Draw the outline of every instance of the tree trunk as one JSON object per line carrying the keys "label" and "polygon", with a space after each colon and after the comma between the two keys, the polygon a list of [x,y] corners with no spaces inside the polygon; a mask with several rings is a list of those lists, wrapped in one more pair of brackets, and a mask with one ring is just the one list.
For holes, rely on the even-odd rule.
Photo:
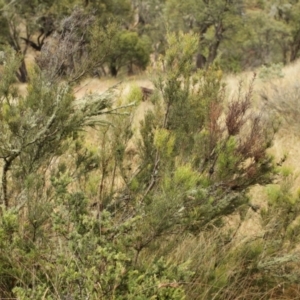
{"label": "tree trunk", "polygon": [[127,67],[128,69],[127,73],[129,77],[130,76],[134,74],[133,70],[133,66],[132,62],[130,62]]}
{"label": "tree trunk", "polygon": [[219,23],[219,24],[215,26],[215,37],[213,42],[212,43],[209,48],[209,54],[208,56],[206,65],[208,66],[212,64],[216,57],[217,57],[218,49],[222,40],[224,31],[225,31],[223,26],[222,23]]}
{"label": "tree trunk", "polygon": [[210,46],[209,49],[209,54],[206,62],[206,66],[208,66],[212,64],[217,56],[218,49],[221,41],[219,40],[214,41]]}
{"label": "tree trunk", "polygon": [[24,58],[21,63],[21,66],[20,66],[18,71],[16,75],[17,75],[18,80],[23,83],[26,83],[28,80],[28,74]]}
{"label": "tree trunk", "polygon": [[300,39],[299,39],[295,41],[294,41],[293,45],[291,47],[291,51],[290,62],[291,62],[295,61],[298,57],[298,55],[300,48]]}
{"label": "tree trunk", "polygon": [[[207,31],[212,24],[208,23],[203,25],[204,24],[199,25],[198,23],[199,31],[199,49],[203,48],[202,47],[202,44],[204,40],[204,36]],[[200,53],[200,49],[196,57],[196,68],[200,68],[201,69],[205,68],[207,63],[207,59],[204,55]]]}
{"label": "tree trunk", "polygon": [[205,67],[206,63],[206,57],[200,53],[198,53],[196,59],[196,67],[202,69]]}
{"label": "tree trunk", "polygon": [[110,66],[110,72],[113,77],[116,77],[118,73],[117,67],[116,67],[115,63],[111,63]]}
{"label": "tree trunk", "polygon": [[7,174],[13,161],[19,156],[19,153],[15,153],[15,154],[11,156],[7,159],[4,159],[4,163],[2,175],[2,192],[1,199],[5,206],[5,208],[8,208],[9,206],[7,187]]}
{"label": "tree trunk", "polygon": [[290,61],[289,49],[288,48],[286,45],[282,45],[281,47],[282,51],[282,56],[284,65],[288,64]]}

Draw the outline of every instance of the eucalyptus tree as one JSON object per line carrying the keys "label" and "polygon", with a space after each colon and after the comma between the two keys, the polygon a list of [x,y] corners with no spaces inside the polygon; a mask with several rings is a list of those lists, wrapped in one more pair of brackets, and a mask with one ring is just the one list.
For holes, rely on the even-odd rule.
{"label": "eucalyptus tree", "polygon": [[172,0],[166,2],[166,17],[170,29],[175,31],[182,30],[189,33],[191,31],[197,34],[198,38],[198,68],[212,64],[216,58],[220,47],[224,41],[232,39],[232,37],[241,25],[244,11],[244,0],[232,1],[225,1],[221,0],[215,1],[209,1],[203,0],[199,1],[193,0],[183,1]]}

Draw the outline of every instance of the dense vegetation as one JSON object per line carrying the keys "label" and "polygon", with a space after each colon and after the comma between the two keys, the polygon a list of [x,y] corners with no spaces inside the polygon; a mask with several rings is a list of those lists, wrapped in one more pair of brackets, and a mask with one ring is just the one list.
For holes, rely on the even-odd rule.
{"label": "dense vegetation", "polygon": [[[68,45],[74,45],[73,54],[77,59],[72,59],[70,55],[61,62],[60,72],[68,75],[69,70],[78,67],[78,60],[82,62],[91,48],[101,56],[95,64],[89,68],[89,73],[103,75],[110,74],[115,76],[122,70],[130,73],[146,67],[150,60],[150,53],[153,61],[157,61],[160,54],[164,54],[167,46],[166,32],[176,32],[195,33],[198,39],[195,59],[195,66],[204,68],[216,62],[225,71],[232,71],[236,72],[264,65],[268,66],[281,63],[285,64],[294,61],[299,57],[300,45],[300,29],[299,25],[300,5],[297,0],[241,0],[233,1],[221,0],[207,1],[189,0],[185,1],[171,0],[61,0],[49,1],[45,0],[15,1],[1,0],[0,5],[1,12],[0,23],[1,48],[8,46],[14,49],[20,55],[25,55],[29,49],[44,53],[48,50],[50,39],[53,52],[63,44],[66,30],[78,31],[76,37],[68,38]],[[28,74],[26,65],[23,60],[18,73],[18,79],[24,82],[27,80]],[[75,8],[77,12],[78,24],[72,23],[77,29],[65,27],[71,25],[70,21],[65,21],[73,14]]]}
{"label": "dense vegetation", "polygon": [[[253,106],[255,74],[250,82],[241,85],[235,95],[229,99],[222,77],[224,71],[238,71],[266,64],[263,76],[278,75],[276,63],[288,63],[297,59],[300,48],[300,30],[297,21],[300,4],[296,1],[212,1],[187,0],[145,1],[106,0],[2,1],[0,13],[1,57],[0,108],[1,209],[0,220],[0,297],[22,299],[294,299],[299,297],[299,256],[298,252],[300,197],[290,191],[290,171],[278,166],[283,162],[275,162],[268,150],[280,125],[272,115]],[[118,93],[118,84],[101,95],[90,94],[80,99],[75,99],[74,88],[84,77],[134,73],[146,68],[150,63],[154,88],[148,100],[152,104],[138,127],[131,126],[138,106],[145,96],[139,87],[133,86],[128,94]],[[241,225],[249,213],[260,217],[261,227],[255,236],[244,239],[236,237]],[[256,184],[268,187],[268,196],[263,207],[254,206],[248,192]],[[26,94],[19,93],[17,81],[27,82]],[[35,50],[35,62],[28,63],[26,54]],[[275,91],[273,97],[284,97]]]}

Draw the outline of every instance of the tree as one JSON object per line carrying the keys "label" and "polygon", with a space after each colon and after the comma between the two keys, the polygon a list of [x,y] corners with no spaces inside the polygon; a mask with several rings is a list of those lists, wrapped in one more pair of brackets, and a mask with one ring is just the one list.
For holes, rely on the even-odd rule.
{"label": "tree", "polygon": [[112,20],[121,24],[125,27],[128,28],[131,22],[132,18],[132,9],[130,0],[93,0],[89,0],[85,8],[87,11],[91,12],[96,15],[98,20],[101,24],[106,25],[112,21]]}
{"label": "tree", "polygon": [[240,26],[242,19],[244,4],[242,0],[233,2],[231,1],[199,1],[191,0],[183,2],[173,0],[167,2],[166,7],[167,21],[170,27],[174,31],[182,30],[186,32],[192,31],[198,35],[198,67],[210,66],[217,57],[219,48],[225,40],[230,40],[233,35]]}
{"label": "tree", "polygon": [[284,63],[294,62],[298,57],[300,49],[300,28],[298,22],[300,11],[300,3],[297,1],[284,1],[278,5],[277,3],[273,4],[269,9],[272,16],[281,26],[286,28],[285,33],[284,39],[279,43],[282,49],[283,59]]}
{"label": "tree", "polygon": [[78,81],[83,77],[93,72],[93,70],[103,64],[111,48],[110,42],[115,33],[114,27],[103,30],[97,26],[94,15],[88,15],[83,9],[77,8],[68,16],[61,21],[58,29],[52,34],[52,39],[45,44],[41,50],[40,54],[36,60],[39,66],[47,76],[48,80],[55,81],[62,79],[67,79],[69,83]]}
{"label": "tree", "polygon": [[[86,4],[81,1],[41,1],[37,0],[33,2],[14,2],[4,1],[0,7],[2,13],[0,17],[0,22],[2,25],[0,34],[3,42],[13,48],[23,59],[19,70],[17,73],[18,79],[22,82],[28,81],[28,73],[25,58],[29,47],[40,53],[46,41],[63,45],[55,45],[61,48],[65,47],[68,41],[68,47],[73,47],[72,59],[68,58],[67,66],[61,67],[72,69],[77,60],[77,66],[81,64],[87,58],[86,51],[88,47],[94,47],[90,44],[95,44],[94,37],[88,36],[88,31],[93,31],[92,27],[95,26],[102,32],[114,22],[119,24],[128,28],[131,21],[131,7],[129,1],[88,1]],[[74,17],[75,13],[78,18],[76,26],[83,26],[76,30],[76,39],[74,27],[72,39],[70,33],[67,40],[62,38],[61,31],[66,30],[66,21],[69,27],[71,19],[75,26]],[[136,53],[140,51],[142,40],[131,47],[137,47]],[[49,51],[49,45],[48,43],[43,51]],[[141,58],[136,59],[141,63]],[[60,70],[61,73],[66,70]],[[86,18],[85,21],[82,17]]]}
{"label": "tree", "polygon": [[51,7],[54,5],[54,1],[41,1],[37,0],[32,2],[22,1],[18,3],[4,0],[0,4],[1,13],[0,18],[1,27],[0,36],[4,45],[8,45],[18,53],[23,59],[17,74],[19,81],[26,82],[28,78],[27,68],[25,62],[25,58],[29,46],[38,51],[40,51],[46,38],[55,30],[55,24],[54,15],[50,14]]}
{"label": "tree", "polygon": [[137,33],[128,31],[119,31],[113,39],[113,43],[112,50],[108,56],[107,59],[111,75],[116,76],[121,68],[127,66],[129,75],[133,72],[133,66],[136,66],[142,69],[145,69],[150,59],[150,55],[151,47],[149,42],[146,37],[139,37]]}
{"label": "tree", "polygon": [[279,3],[275,1],[269,1],[261,4],[255,2],[247,4],[247,8],[243,14],[243,26],[239,26],[238,30],[231,40],[235,42],[235,47],[231,47],[231,43],[225,41],[223,50],[224,58],[232,59],[234,55],[241,61],[241,69],[257,67],[263,64],[269,65],[273,63],[279,63],[281,62],[285,64],[293,61],[298,57],[299,49],[299,29],[297,21],[299,14],[299,3],[294,1],[283,1]]}
{"label": "tree", "polygon": [[132,0],[135,15],[134,24],[134,28],[138,31],[141,36],[146,36],[150,39],[152,48],[154,53],[154,57],[155,63],[158,59],[159,54],[163,54],[165,49],[166,41],[166,22],[164,13],[165,9],[166,1],[150,0],[152,1]]}

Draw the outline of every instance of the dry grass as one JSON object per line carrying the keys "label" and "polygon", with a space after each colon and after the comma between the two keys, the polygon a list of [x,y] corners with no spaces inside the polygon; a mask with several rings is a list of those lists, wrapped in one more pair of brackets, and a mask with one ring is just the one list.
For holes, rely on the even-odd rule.
{"label": "dry grass", "polygon": [[[193,267],[200,275],[192,282],[185,283],[189,292],[193,299],[197,299],[195,292],[201,292],[201,299],[209,299],[208,295],[215,287],[208,285],[210,276],[216,276],[214,283],[221,286],[220,291],[222,292],[222,281],[229,281],[231,276],[230,271],[237,270],[242,263],[242,256],[235,261],[230,257],[231,253],[224,248],[218,248],[216,241],[219,237],[199,235],[201,236],[192,236],[178,237],[173,241],[166,240],[165,243],[174,242],[175,246],[168,256],[171,261],[179,263],[189,261],[194,263]],[[274,142],[270,152],[274,157],[276,162],[280,162],[283,157],[288,156],[281,166],[291,169],[294,175],[300,174],[300,164],[298,160],[300,153],[300,140],[298,132],[290,127],[286,121],[275,136]],[[262,235],[262,230],[259,213],[249,209],[243,222],[237,214],[226,219],[227,228],[237,230],[232,244],[239,245],[246,241]],[[300,61],[284,69],[285,78],[264,82],[257,78],[254,93],[255,105],[257,109],[261,108],[272,111],[263,101],[259,94],[264,90],[273,102],[273,95],[272,84],[276,84],[277,90],[285,90],[292,82],[296,82],[300,67]],[[81,98],[90,93],[102,93],[120,81],[110,78],[100,79],[90,78],[85,80],[78,86],[74,90],[76,98]],[[247,295],[249,286],[252,278],[244,279],[240,282],[233,282],[230,287],[224,285],[224,289],[228,289],[227,299],[253,299],[254,295]],[[254,74],[250,72],[235,76],[228,76],[224,79],[227,84],[229,99],[238,91],[240,79],[249,83]],[[140,77],[134,77],[123,81],[120,87],[120,97],[126,97],[129,93],[132,86],[136,85],[151,88],[152,84],[148,79]],[[147,110],[153,109],[151,102],[139,102],[135,110],[132,122],[132,128],[135,133]],[[260,186],[254,186],[249,193],[252,203],[266,208],[267,198],[264,188]],[[291,286],[279,296],[276,297],[277,289],[266,298],[261,296],[261,299],[299,299],[299,285]],[[85,140],[87,144],[102,146],[99,133],[96,129],[88,129]],[[131,139],[127,146],[126,153],[133,162],[136,158],[135,140]],[[238,298],[231,298],[230,289],[244,291]],[[146,252],[140,258],[144,260],[150,260],[154,258],[155,254]],[[294,182],[292,191],[296,192],[300,183],[300,175]],[[225,275],[221,266],[216,267],[222,260],[230,262],[232,266],[224,265]],[[19,88],[22,95],[26,94],[26,85],[22,84]],[[120,187],[123,183],[121,178],[117,177],[114,184]],[[300,123],[300,112],[299,114],[299,125]]]}
{"label": "dry grass", "polygon": [[[300,155],[300,141],[299,134],[295,129],[291,130],[292,125],[285,122],[285,126],[281,127],[275,137],[273,145],[269,152],[274,156],[276,162],[280,162],[283,157],[287,156],[282,166],[293,170],[293,174],[300,174],[300,165],[297,160]],[[279,90],[284,91],[297,83],[297,77],[299,73],[300,65],[300,60],[292,65],[287,66],[283,70],[284,77],[280,79],[276,79],[265,81],[257,78],[254,87],[254,104],[257,109],[263,109],[265,113],[272,113],[272,108],[265,103],[260,95],[263,93],[269,97],[269,102],[273,104],[274,92],[274,85]],[[120,79],[110,78],[87,78],[74,88],[74,92],[77,99],[82,98],[86,95],[92,93],[100,94],[120,82]],[[226,84],[228,99],[232,99],[237,94],[241,80],[246,87],[253,77],[253,72],[245,72],[238,75],[227,75],[224,80]],[[120,92],[120,97],[126,97],[133,86],[141,86],[149,88],[153,88],[152,82],[144,75],[140,76],[134,76],[124,79],[119,86]],[[132,122],[132,130],[136,133],[140,123],[147,111],[153,109],[153,104],[147,101],[139,103],[135,110]],[[241,237],[257,231],[259,227],[257,223],[256,217],[251,215],[241,228]],[[263,188],[256,186],[250,192],[252,203],[264,206],[266,201]],[[99,144],[99,137],[98,132],[92,129],[87,131],[86,142],[93,144]],[[129,143],[127,151],[130,155],[134,155],[135,149],[135,138]],[[21,94],[26,95],[26,83],[18,85]],[[293,189],[296,193],[300,183],[300,175],[295,181]],[[29,55],[28,59],[31,63],[34,55]],[[299,128],[300,126],[300,112],[299,114]],[[300,98],[299,100],[299,110],[300,108]],[[278,118],[281,117],[279,112]]]}
{"label": "dry grass", "polygon": [[[275,135],[272,147],[269,149],[269,153],[274,157],[274,161],[283,168],[290,170],[293,180],[291,190],[295,195],[299,191],[300,181],[300,165],[299,161],[300,153],[300,86],[298,78],[300,69],[300,60],[293,64],[285,67],[283,70],[284,77],[275,79],[265,80],[257,78],[254,85],[253,102],[255,108],[265,114],[275,116],[275,120],[280,123],[278,132]],[[245,220],[240,224],[240,220],[238,216],[231,216],[227,221],[229,227],[235,228],[240,225],[235,240],[239,242],[251,239],[256,236],[260,236],[262,233],[261,221],[259,212],[255,212],[249,208]],[[246,88],[253,77],[253,72],[245,72],[238,75],[227,75],[224,80],[226,82],[228,101],[234,98],[239,89],[240,81]],[[257,205],[261,208],[266,208],[268,199],[265,188],[256,184],[249,192],[250,200],[252,204]],[[262,96],[262,95],[268,96],[268,104]]]}
{"label": "dry grass", "polygon": [[279,130],[276,135],[274,140],[273,147],[269,150],[275,156],[275,161],[279,162],[286,156],[285,160],[282,164],[282,166],[291,170],[295,179],[292,189],[295,193],[297,191],[300,183],[300,166],[299,162],[300,152],[300,90],[300,86],[298,76],[300,69],[300,60],[282,69],[283,71],[284,77],[267,81],[259,87],[258,92],[261,95],[260,100],[260,106],[263,110],[274,114],[275,118],[280,122]]}
{"label": "dry grass", "polygon": [[[121,98],[127,97],[132,87],[135,86],[150,88],[153,88],[153,84],[150,80],[143,77],[130,77],[124,81],[114,78],[107,78],[103,79],[93,78],[88,78],[81,82],[78,86],[74,88],[75,98],[79,99],[89,94],[99,94],[103,93],[110,88],[117,84],[122,83],[118,86],[119,92],[118,99]],[[134,113],[134,117],[132,121],[132,126],[134,132],[137,127],[138,128],[140,123],[144,118],[145,113],[153,108],[151,102],[146,101],[138,103],[137,107]]]}
{"label": "dry grass", "polygon": [[[275,162],[280,162],[286,155],[286,159],[281,166],[291,169],[296,178],[293,187],[293,191],[296,192],[300,184],[300,176],[296,176],[300,171],[300,165],[299,161],[300,153],[300,144],[299,131],[295,130],[287,121],[283,125],[275,136],[274,142],[270,152],[275,157]],[[280,91],[286,91],[297,84],[298,80],[297,77],[300,70],[300,60],[292,65],[287,66],[283,70],[284,77],[280,79],[276,79],[265,81],[257,78],[254,87],[254,102],[256,109],[263,109],[265,113],[273,113],[272,106],[276,104],[274,102],[278,96],[274,94],[274,85]],[[82,98],[86,95],[92,93],[100,94],[120,82],[120,79],[110,78],[105,78],[101,79],[95,78],[87,78],[74,88],[74,92],[77,99]],[[239,240],[255,235],[260,231],[259,216],[250,209],[246,218],[243,223],[237,236]],[[241,81],[243,81],[246,87],[253,77],[253,72],[245,72],[238,75],[227,75],[224,80],[227,86],[228,100],[232,99],[237,92]],[[120,92],[120,97],[126,97],[133,86],[141,86],[149,88],[153,88],[151,81],[145,76],[135,76],[124,79],[119,86]],[[154,108],[151,102],[146,101],[139,103],[135,110],[132,122],[132,130],[136,133],[140,123],[147,111]],[[263,188],[259,186],[254,186],[250,192],[251,202],[262,207],[266,206],[266,196]],[[87,131],[86,142],[90,144],[99,144],[99,135],[96,130],[92,129]],[[126,151],[129,157],[133,158],[135,154],[135,139],[132,139],[129,143]],[[20,84],[19,87],[21,94],[26,94],[26,84]],[[268,97],[268,101],[273,105],[267,105],[260,95],[263,93]],[[230,222],[237,224],[238,220],[233,218]],[[280,116],[280,111],[277,111],[278,118],[287,116]],[[299,124],[293,124],[300,126],[300,111],[299,114]],[[299,112],[300,110],[300,92],[299,94]],[[287,98],[283,101],[288,102]]]}

